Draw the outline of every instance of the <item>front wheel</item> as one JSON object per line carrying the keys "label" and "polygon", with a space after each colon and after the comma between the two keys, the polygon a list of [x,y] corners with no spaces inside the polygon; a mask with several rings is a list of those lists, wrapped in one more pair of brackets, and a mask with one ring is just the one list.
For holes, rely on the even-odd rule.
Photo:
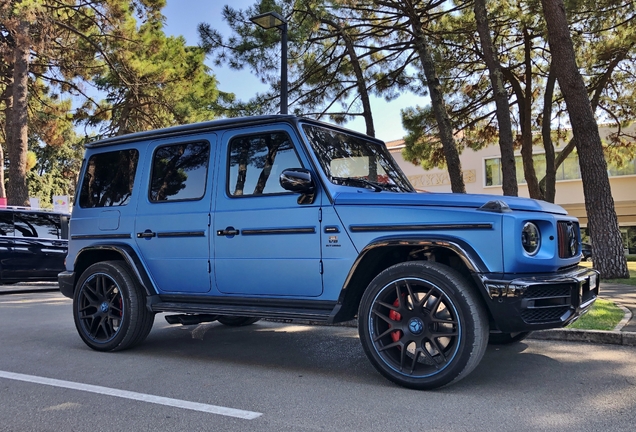
{"label": "front wheel", "polygon": [[100,351],[114,351],[126,349],[142,342],[150,332],[154,321],[154,314],[145,307],[145,293],[125,264],[118,261],[106,261],[91,265],[83,272],[78,282],[73,301],[74,321],[79,334],[83,341],[91,348]]}
{"label": "front wheel", "polygon": [[473,287],[456,271],[444,265],[422,261],[412,261],[395,265],[380,273],[370,284],[364,294],[359,307],[359,334],[364,351],[376,369],[389,380],[405,387],[424,390],[437,388],[457,381],[467,375],[478,365],[486,349],[488,340],[488,319],[484,308]]}

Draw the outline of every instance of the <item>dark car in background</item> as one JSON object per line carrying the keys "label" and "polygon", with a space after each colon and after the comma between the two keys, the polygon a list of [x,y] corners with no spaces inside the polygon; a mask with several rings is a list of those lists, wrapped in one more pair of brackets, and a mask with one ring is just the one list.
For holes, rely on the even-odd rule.
{"label": "dark car in background", "polygon": [[58,212],[18,207],[0,208],[0,283],[4,284],[11,283],[33,281],[56,281],[58,273],[64,270],[64,260],[67,254],[68,240],[68,226],[70,215]]}
{"label": "dark car in background", "polygon": [[592,248],[591,244],[587,243],[581,243],[582,255],[582,260],[585,261],[591,261],[592,259]]}

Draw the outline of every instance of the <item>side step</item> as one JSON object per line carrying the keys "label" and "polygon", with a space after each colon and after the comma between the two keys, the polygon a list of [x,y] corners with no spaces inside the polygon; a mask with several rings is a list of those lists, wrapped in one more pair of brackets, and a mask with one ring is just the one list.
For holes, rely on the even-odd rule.
{"label": "side step", "polygon": [[202,314],[189,315],[187,314],[180,314],[176,315],[169,315],[165,316],[166,321],[170,324],[174,324],[191,325],[198,324],[206,322],[211,322],[215,321],[218,317],[218,315]]}
{"label": "side step", "polygon": [[175,320],[175,323],[183,323],[179,320],[183,319],[193,324],[197,323],[197,317],[203,315],[205,320],[200,322],[208,322],[214,320],[208,319],[220,315],[280,319],[301,319],[322,322],[328,322],[333,309],[305,309],[264,306],[233,305],[225,304],[184,303],[167,302],[158,302],[150,305],[153,312],[171,312],[183,314],[200,314],[198,315],[178,315],[166,317]]}

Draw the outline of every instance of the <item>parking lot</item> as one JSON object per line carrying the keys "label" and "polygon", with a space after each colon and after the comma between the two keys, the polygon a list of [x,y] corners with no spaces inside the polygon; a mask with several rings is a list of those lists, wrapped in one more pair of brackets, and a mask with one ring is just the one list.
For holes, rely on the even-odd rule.
{"label": "parking lot", "polygon": [[139,348],[117,353],[98,353],[87,348],[76,333],[72,318],[71,301],[57,292],[31,292],[0,295],[0,431],[99,431],[103,430],[168,431],[315,431],[527,430],[616,431],[632,430],[636,420],[636,348],[629,347],[531,340],[510,346],[489,348],[479,367],[459,384],[433,392],[419,392],[397,387],[380,376],[365,358],[355,329],[346,327],[315,327],[261,321],[250,327],[232,328],[213,323],[190,326],[169,326],[160,314],[149,337]]}

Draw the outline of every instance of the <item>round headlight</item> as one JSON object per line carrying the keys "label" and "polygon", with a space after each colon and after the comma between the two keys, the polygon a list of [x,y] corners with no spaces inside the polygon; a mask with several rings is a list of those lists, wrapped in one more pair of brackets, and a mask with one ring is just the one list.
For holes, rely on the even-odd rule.
{"label": "round headlight", "polygon": [[525,251],[530,255],[534,255],[538,252],[540,244],[541,238],[540,232],[538,228],[534,223],[530,222],[526,222],[523,227],[521,236],[522,244]]}

